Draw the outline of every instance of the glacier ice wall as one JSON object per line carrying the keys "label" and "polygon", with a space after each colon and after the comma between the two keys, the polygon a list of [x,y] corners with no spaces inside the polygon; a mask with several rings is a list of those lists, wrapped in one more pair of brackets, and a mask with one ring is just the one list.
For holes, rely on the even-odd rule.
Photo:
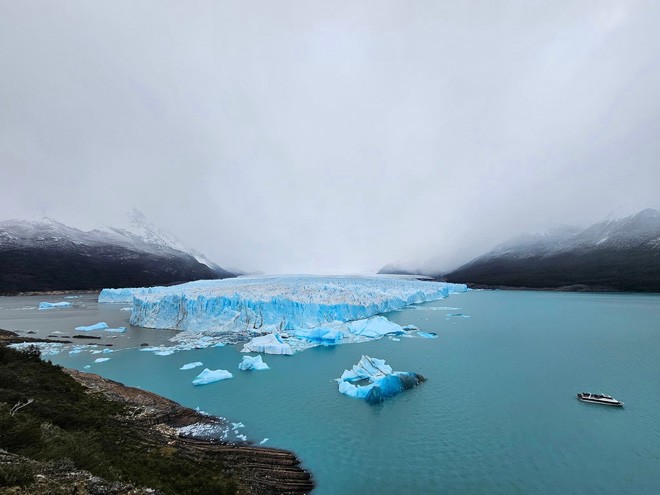
{"label": "glacier ice wall", "polygon": [[[298,332],[302,329],[317,328],[333,322],[346,322],[366,319],[375,315],[401,309],[409,305],[442,299],[453,293],[465,292],[468,288],[463,284],[455,284],[425,281],[393,276],[273,276],[269,277],[242,277],[231,279],[197,281],[175,286],[128,289],[104,289],[99,296],[99,302],[132,303],[131,324],[141,327],[220,332]],[[375,328],[364,328],[368,334],[378,334],[383,331]]]}

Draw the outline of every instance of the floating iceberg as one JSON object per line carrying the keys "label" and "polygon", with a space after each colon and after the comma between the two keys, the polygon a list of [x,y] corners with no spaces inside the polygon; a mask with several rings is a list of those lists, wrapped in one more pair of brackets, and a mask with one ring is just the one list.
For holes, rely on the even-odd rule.
{"label": "floating iceberg", "polygon": [[98,363],[105,362],[111,359],[109,358],[98,358],[93,362]]}
{"label": "floating iceberg", "polygon": [[405,332],[402,327],[397,324],[390,321],[386,318],[382,316],[376,316],[371,318],[349,322],[347,325],[350,332],[356,335],[372,338],[377,338],[389,334],[393,334],[393,335],[406,333]]}
{"label": "floating iceberg", "polygon": [[198,333],[196,337],[184,337],[179,333],[174,339],[191,343],[200,335],[217,337],[228,343],[244,342],[245,337],[253,333],[289,336],[287,342],[262,342],[258,336],[246,345],[246,352],[270,352],[256,348],[260,346],[274,344],[271,352],[286,354],[318,345],[359,342],[384,336],[405,333],[400,326],[378,315],[420,303],[442,299],[452,294],[468,291],[466,285],[426,281],[394,276],[271,276],[267,277],[242,277],[220,280],[204,280],[168,287],[104,289],[99,296],[99,302],[132,303],[130,324],[150,328],[175,329]]}
{"label": "floating iceberg", "polygon": [[75,327],[76,332],[77,331],[91,331],[104,330],[108,328],[109,328],[108,324],[104,322],[99,322],[97,323],[92,325],[86,326],[81,326]]}
{"label": "floating iceberg", "polygon": [[254,352],[270,354],[285,355],[292,355],[293,353],[291,348],[288,343],[283,342],[281,335],[278,333],[273,333],[262,336],[253,338],[251,341],[245,344],[241,352]]}
{"label": "floating iceberg", "polygon": [[192,381],[193,385],[203,385],[226,379],[232,378],[234,376],[229,371],[220,369],[216,370],[211,370],[206,368]]}
{"label": "floating iceberg", "polygon": [[438,338],[438,335],[436,333],[430,332],[424,332],[420,331],[416,333],[418,336],[429,339],[433,339]]}
{"label": "floating iceberg", "polygon": [[75,327],[75,331],[84,331],[82,332],[91,331],[100,331],[120,333],[124,333],[126,331],[126,327],[110,328],[107,323],[103,322],[99,322],[93,325],[85,326],[81,326]]}
{"label": "floating iceberg", "polygon": [[42,310],[44,309],[63,308],[67,307],[71,307],[73,305],[69,302],[58,302],[54,303],[46,302],[40,302],[39,305],[38,309]]}
{"label": "floating iceberg", "polygon": [[188,370],[193,369],[197,367],[201,366],[204,364],[201,362],[195,362],[191,363],[185,364],[179,369],[182,370]]}
{"label": "floating iceberg", "polygon": [[247,356],[243,356],[242,361],[238,366],[239,369],[244,371],[253,370],[265,370],[269,369],[269,366],[263,362],[261,356],[257,355],[256,357]]}
{"label": "floating iceberg", "polygon": [[[357,364],[353,366],[351,370],[345,370],[341,377],[337,380],[339,384],[339,392],[348,396],[362,399],[371,404],[381,403],[385,398],[392,397],[403,391],[414,387],[426,380],[423,376],[414,372],[393,372],[391,367],[382,360],[363,355]],[[364,386],[353,382],[370,382]]]}

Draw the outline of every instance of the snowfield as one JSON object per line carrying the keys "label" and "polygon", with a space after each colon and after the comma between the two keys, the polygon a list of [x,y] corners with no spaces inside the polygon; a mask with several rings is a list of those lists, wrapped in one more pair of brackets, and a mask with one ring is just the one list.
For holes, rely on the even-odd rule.
{"label": "snowfield", "polygon": [[[445,298],[451,294],[468,291],[466,285],[426,281],[394,276],[305,276],[242,277],[229,279],[197,281],[170,287],[104,289],[99,296],[99,302],[132,303],[130,324],[147,328],[176,329],[208,336],[237,335],[258,339],[270,335],[268,339],[282,343],[282,337],[294,351],[314,346],[361,341],[404,332],[401,327],[378,315],[416,304]],[[269,345],[260,350],[247,344],[248,350],[268,353]],[[273,353],[290,353],[283,349],[273,349]],[[181,339],[190,340],[190,336],[181,335]]]}

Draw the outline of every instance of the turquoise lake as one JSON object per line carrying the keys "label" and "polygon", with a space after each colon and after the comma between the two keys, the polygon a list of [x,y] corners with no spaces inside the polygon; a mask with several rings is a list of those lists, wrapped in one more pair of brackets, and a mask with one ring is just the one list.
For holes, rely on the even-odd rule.
{"label": "turquoise lake", "polygon": [[[473,291],[386,315],[390,320],[439,334],[437,339],[405,338],[311,349],[292,356],[262,356],[271,369],[258,372],[239,372],[240,346],[187,351],[161,357],[138,349],[140,343],[163,344],[174,332],[133,328],[109,341],[115,350],[104,363],[92,363],[100,355],[63,353],[45,357],[60,365],[80,369],[91,364],[90,371],[118,381],[152,391],[182,403],[245,425],[241,430],[252,442],[293,450],[313,473],[317,486],[315,494],[377,494],[428,493],[490,494],[567,493],[657,493],[660,485],[660,295],[497,291]],[[97,305],[93,295],[82,295],[71,309],[36,311],[39,300],[65,300],[32,296],[0,298],[0,328],[72,335],[74,326],[106,321],[112,326],[128,325],[129,312],[120,312],[121,305]],[[396,370],[421,372],[429,381],[376,407],[340,394],[334,379],[357,362],[362,354],[384,359]],[[206,367],[228,369],[235,378],[195,388],[190,382],[202,368],[180,372],[181,365],[200,360]],[[626,404],[623,409],[580,403],[574,395],[582,391],[609,393]],[[457,312],[471,317],[448,317]]]}

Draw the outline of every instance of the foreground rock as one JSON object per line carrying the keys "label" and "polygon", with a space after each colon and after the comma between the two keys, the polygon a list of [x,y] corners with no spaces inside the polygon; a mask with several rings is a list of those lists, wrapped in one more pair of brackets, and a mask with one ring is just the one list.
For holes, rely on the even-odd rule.
{"label": "foreground rock", "polygon": [[198,458],[201,462],[208,457],[221,457],[230,468],[231,473],[248,489],[249,493],[306,493],[312,490],[313,484],[310,473],[300,467],[300,462],[294,454],[285,450],[247,445],[231,445],[205,440],[181,436],[179,432],[179,428],[195,425],[212,425],[218,422],[218,418],[205,415],[156,394],[106,379],[98,375],[70,369],[65,369],[73,378],[87,388],[90,393],[99,393],[112,400],[126,405],[130,411],[127,419],[135,427],[141,428],[145,434],[145,446],[165,446],[180,450],[186,455]]}
{"label": "foreground rock", "polygon": [[[0,494],[97,494],[190,493],[289,494],[308,493],[314,487],[311,477],[293,453],[284,450],[221,442],[215,432],[230,429],[231,424],[222,419],[202,414],[152,393],[126,386],[99,376],[61,368],[41,359],[38,347],[32,346],[21,352],[0,344]],[[21,338],[6,331],[6,341]]]}

